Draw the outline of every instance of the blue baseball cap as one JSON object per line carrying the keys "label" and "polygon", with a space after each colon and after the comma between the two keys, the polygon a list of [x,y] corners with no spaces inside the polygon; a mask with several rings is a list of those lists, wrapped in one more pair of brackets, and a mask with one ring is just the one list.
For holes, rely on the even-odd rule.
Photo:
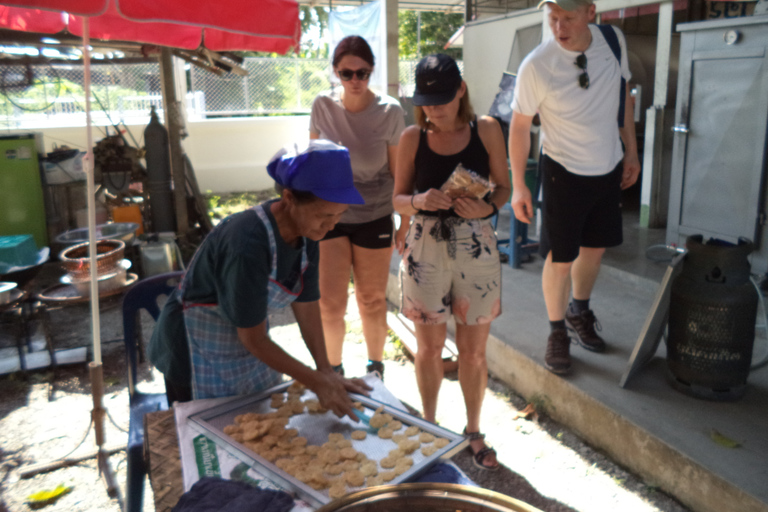
{"label": "blue baseball cap", "polygon": [[306,145],[293,144],[284,147],[274,155],[267,166],[268,173],[278,184],[288,189],[312,193],[317,197],[331,202],[345,204],[364,204],[363,198],[354,186],[352,169],[348,149],[327,140],[313,139]]}

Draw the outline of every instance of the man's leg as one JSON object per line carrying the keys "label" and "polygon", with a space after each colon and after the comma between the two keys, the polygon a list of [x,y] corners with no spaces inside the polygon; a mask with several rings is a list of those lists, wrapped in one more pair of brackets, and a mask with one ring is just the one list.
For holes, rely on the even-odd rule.
{"label": "man's leg", "polygon": [[546,258],[542,274],[542,288],[548,315],[550,322],[564,320],[569,296],[571,281],[571,272],[574,262],[552,262],[552,252],[550,251]]}
{"label": "man's leg", "polygon": [[589,350],[602,353],[605,349],[605,342],[595,331],[595,326],[600,327],[593,313],[589,307],[589,300],[600,270],[602,256],[605,252],[605,248],[591,248],[581,247],[578,258],[574,261],[571,271],[571,275],[573,286],[573,301],[565,314],[567,326],[573,333],[579,344]]}
{"label": "man's leg", "polygon": [[563,374],[570,370],[571,364],[569,350],[570,344],[565,325],[565,317],[570,287],[572,262],[552,262],[552,252],[550,251],[546,258],[542,274],[542,288],[551,328],[545,356],[545,367],[554,373]]}
{"label": "man's leg", "polygon": [[605,248],[591,248],[581,247],[578,258],[572,264],[571,275],[573,290],[573,298],[579,300],[589,300],[595,283],[599,273],[602,258],[605,252]]}

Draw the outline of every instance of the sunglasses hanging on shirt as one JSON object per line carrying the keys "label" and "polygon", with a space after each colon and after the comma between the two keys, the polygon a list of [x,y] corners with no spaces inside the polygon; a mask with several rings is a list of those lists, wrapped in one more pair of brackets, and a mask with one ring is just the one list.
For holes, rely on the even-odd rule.
{"label": "sunglasses hanging on shirt", "polygon": [[576,59],[574,63],[579,69],[583,71],[579,76],[578,79],[579,86],[584,89],[588,89],[590,84],[589,76],[586,70],[587,66],[587,58],[585,54],[581,53]]}
{"label": "sunglasses hanging on shirt", "polygon": [[365,81],[370,77],[371,73],[371,69],[360,69],[354,70],[346,69],[338,70],[338,74],[339,78],[343,81],[350,81],[354,77],[361,81]]}

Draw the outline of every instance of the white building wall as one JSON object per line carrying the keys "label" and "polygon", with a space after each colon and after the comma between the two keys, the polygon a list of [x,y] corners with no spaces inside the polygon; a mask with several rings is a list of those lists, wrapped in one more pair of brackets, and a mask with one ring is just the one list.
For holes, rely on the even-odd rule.
{"label": "white building wall", "polygon": [[467,24],[464,33],[463,59],[464,63],[464,78],[468,86],[473,107],[478,114],[486,114],[489,110],[498,91],[498,86],[507,67],[516,31],[519,29],[543,23],[543,15],[541,11],[535,10],[520,14],[496,17],[481,20]]}
{"label": "white building wall", "polygon": [[[210,191],[218,193],[261,190],[273,188],[273,182],[267,173],[266,166],[273,154],[283,145],[294,142],[307,142],[309,132],[309,116],[277,116],[267,117],[232,118],[187,122],[188,137],[183,140],[183,145],[192,163],[201,191]],[[61,127],[27,130],[8,131],[1,134],[27,133],[31,131],[42,133],[46,152],[63,145],[85,151],[86,145],[86,131],[84,127]],[[144,146],[143,135],[145,125],[129,125],[129,130],[140,146]],[[105,127],[94,127],[93,137],[96,142],[105,136]],[[133,144],[131,137],[125,134],[129,144]]]}

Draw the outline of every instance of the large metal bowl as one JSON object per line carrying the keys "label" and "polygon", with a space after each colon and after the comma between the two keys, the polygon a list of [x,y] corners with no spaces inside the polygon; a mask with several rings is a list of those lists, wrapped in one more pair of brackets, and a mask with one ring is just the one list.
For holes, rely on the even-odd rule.
{"label": "large metal bowl", "polygon": [[[135,238],[135,233],[139,226],[137,223],[109,223],[96,226],[96,240],[109,239],[115,239],[123,241],[128,246],[132,245]],[[88,228],[80,228],[67,231],[56,236],[55,240],[58,244],[65,245],[72,245],[81,243],[89,240]]]}
{"label": "large metal bowl", "polygon": [[316,512],[399,512],[408,511],[431,512],[454,512],[458,511],[473,512],[541,512],[541,510],[511,497],[486,489],[455,484],[433,483],[412,483],[377,487],[356,492],[343,497],[320,508]]}
{"label": "large metal bowl", "polygon": [[[127,271],[131,265],[129,260],[123,259],[113,272],[103,275],[99,275],[97,288],[100,296],[125,286],[127,278]],[[78,278],[68,274],[60,278],[61,283],[67,285],[72,285],[81,297],[90,297],[91,287],[91,281],[89,276]]]}
{"label": "large metal bowl", "polygon": [[0,306],[10,303],[12,298],[12,291],[17,288],[17,283],[13,282],[0,282]]}

